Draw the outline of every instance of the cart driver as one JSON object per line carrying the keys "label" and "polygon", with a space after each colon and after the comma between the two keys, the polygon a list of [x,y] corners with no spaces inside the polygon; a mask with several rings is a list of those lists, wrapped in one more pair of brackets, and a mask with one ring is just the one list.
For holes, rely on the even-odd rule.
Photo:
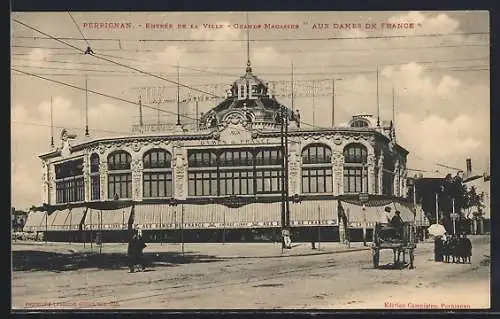
{"label": "cart driver", "polygon": [[391,220],[391,226],[395,228],[400,236],[400,238],[402,238],[403,232],[403,225],[404,223],[400,215],[400,213],[399,211],[395,211],[395,215],[394,216]]}
{"label": "cart driver", "polygon": [[381,217],[380,223],[385,224],[386,224],[390,223],[392,219],[391,212],[391,207],[387,206],[384,209],[384,211]]}

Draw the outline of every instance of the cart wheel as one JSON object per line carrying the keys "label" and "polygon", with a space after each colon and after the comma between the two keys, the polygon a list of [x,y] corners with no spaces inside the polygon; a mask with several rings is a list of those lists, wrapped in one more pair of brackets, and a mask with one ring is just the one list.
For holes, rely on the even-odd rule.
{"label": "cart wheel", "polygon": [[412,249],[409,251],[410,259],[410,265],[409,269],[413,269],[415,268],[414,265],[414,249]]}
{"label": "cart wheel", "polygon": [[373,265],[375,269],[378,268],[379,264],[379,254],[380,254],[378,249],[373,249],[372,253],[373,257]]}

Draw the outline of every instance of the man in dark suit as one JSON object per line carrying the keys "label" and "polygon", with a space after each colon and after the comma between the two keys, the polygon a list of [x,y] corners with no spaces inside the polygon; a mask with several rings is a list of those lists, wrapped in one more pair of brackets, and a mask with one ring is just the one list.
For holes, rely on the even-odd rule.
{"label": "man in dark suit", "polygon": [[400,218],[400,213],[399,211],[395,211],[395,214],[391,220],[391,226],[395,228],[401,240],[403,237],[403,227],[404,223],[401,217]]}

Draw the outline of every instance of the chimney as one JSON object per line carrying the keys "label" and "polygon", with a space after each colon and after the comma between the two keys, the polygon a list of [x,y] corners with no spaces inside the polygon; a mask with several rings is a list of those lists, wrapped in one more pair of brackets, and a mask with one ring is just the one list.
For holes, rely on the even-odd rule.
{"label": "chimney", "polygon": [[466,178],[470,177],[472,174],[472,167],[471,160],[472,159],[468,158],[466,160]]}

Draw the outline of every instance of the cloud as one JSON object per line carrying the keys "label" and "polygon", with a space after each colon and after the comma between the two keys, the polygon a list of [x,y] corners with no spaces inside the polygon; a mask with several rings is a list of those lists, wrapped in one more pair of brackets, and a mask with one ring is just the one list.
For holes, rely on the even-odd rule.
{"label": "cloud", "polygon": [[[405,14],[394,16],[388,19],[388,22],[396,24],[401,23],[414,23],[416,26],[412,33],[417,34],[442,34],[453,33],[457,32],[459,25],[459,21],[450,17],[444,13],[435,14],[435,15],[427,13],[422,13],[418,11],[413,11]],[[386,29],[386,32],[394,32],[390,29]],[[396,29],[399,31],[402,29]]]}
{"label": "cloud", "polygon": [[[475,125],[474,119],[468,115],[460,114],[450,120],[434,115],[421,119],[409,113],[401,113],[396,115],[396,126],[398,130],[398,143],[410,150],[410,158],[420,157],[429,161],[429,163],[436,162],[448,163],[453,162],[457,165],[462,165],[466,158],[472,154],[478,155],[481,157],[488,152],[489,145],[485,144],[481,138],[476,136],[471,136],[469,131],[471,127]],[[430,166],[435,168],[435,164]]]}
{"label": "cloud", "polygon": [[46,60],[50,57],[51,53],[51,51],[47,49],[35,48],[30,51],[28,55],[29,63],[30,67],[38,67],[43,66],[46,64],[45,60]]}

